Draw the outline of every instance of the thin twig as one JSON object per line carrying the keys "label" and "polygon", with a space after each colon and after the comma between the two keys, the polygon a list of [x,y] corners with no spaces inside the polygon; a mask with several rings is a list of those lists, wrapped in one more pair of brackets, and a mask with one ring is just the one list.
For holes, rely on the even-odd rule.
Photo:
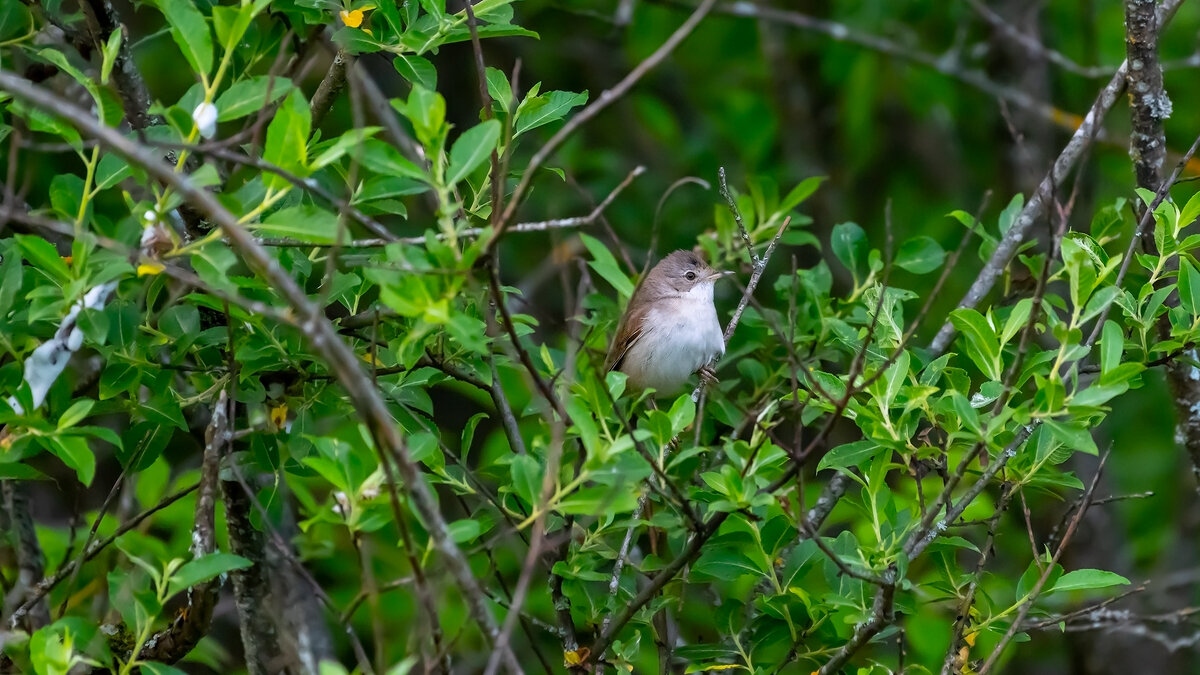
{"label": "thin twig", "polygon": [[612,88],[604,91],[598,98],[575,115],[546,142],[531,158],[510,198],[487,246],[489,251],[494,248],[512,220],[516,211],[535,176],[539,174],[539,170],[561,145],[583,125],[613,103],[624,96],[651,70],[661,63],[695,28],[714,6],[716,0],[703,0],[693,13],[664,43]]}
{"label": "thin twig", "polygon": [[1086,512],[1110,454],[1110,450],[1104,453],[1088,487],[1083,496],[1081,508],[1077,511],[1050,561],[1032,588],[1028,591],[1020,609],[1010,626],[979,670],[979,675],[986,675],[999,659],[1005,647],[1019,631],[1022,623],[1046,584],[1055,566],[1062,555]]}

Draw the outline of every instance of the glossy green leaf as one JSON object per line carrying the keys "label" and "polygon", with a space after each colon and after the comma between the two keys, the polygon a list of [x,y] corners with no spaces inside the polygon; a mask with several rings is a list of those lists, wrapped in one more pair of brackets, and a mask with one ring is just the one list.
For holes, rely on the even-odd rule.
{"label": "glossy green leaf", "polygon": [[216,100],[219,123],[234,120],[262,111],[266,107],[288,94],[296,87],[285,77],[255,76],[236,82],[218,96]]}
{"label": "glossy green leaf", "polygon": [[830,249],[834,255],[851,273],[857,283],[865,277],[867,266],[867,258],[869,247],[865,233],[860,226],[852,222],[835,225],[830,238]]}
{"label": "glossy green leaf", "polygon": [[482,122],[463,133],[451,147],[449,167],[447,173],[447,185],[454,185],[461,181],[477,167],[488,159],[495,148],[501,132],[500,122],[493,119]]}
{"label": "glossy green leaf", "polygon": [[900,267],[915,274],[925,274],[933,271],[941,267],[946,255],[944,249],[932,238],[925,236],[920,236],[905,241],[900,247],[894,262]]}
{"label": "glossy green leaf", "polygon": [[213,59],[213,50],[211,33],[207,21],[191,0],[152,0],[166,18],[173,39],[182,51],[193,72],[207,74],[211,71]]}
{"label": "glossy green leaf", "polygon": [[632,282],[622,269],[610,250],[600,241],[586,234],[580,234],[581,239],[592,257],[589,266],[625,298],[632,297],[635,288]]}
{"label": "glossy green leaf", "polygon": [[336,214],[317,207],[307,205],[282,209],[267,216],[262,222],[249,224],[248,227],[262,237],[281,237],[312,244],[333,244],[336,238],[338,226]]}
{"label": "glossy green leaf", "polygon": [[[263,154],[264,160],[294,174],[302,177],[307,175],[307,143],[310,133],[311,120],[308,103],[298,90],[293,90],[282,103],[268,126]],[[268,187],[276,190],[290,187],[291,183],[285,177],[272,173],[265,173],[264,181]]]}
{"label": "glossy green leaf", "polygon": [[229,553],[216,552],[199,557],[189,561],[179,568],[171,578],[167,595],[172,596],[186,589],[231,571],[250,567],[254,564],[245,558]]}
{"label": "glossy green leaf", "polygon": [[1080,569],[1063,574],[1052,587],[1051,592],[1061,592],[1105,588],[1120,585],[1129,585],[1130,581],[1126,578],[1113,572],[1096,569]]}

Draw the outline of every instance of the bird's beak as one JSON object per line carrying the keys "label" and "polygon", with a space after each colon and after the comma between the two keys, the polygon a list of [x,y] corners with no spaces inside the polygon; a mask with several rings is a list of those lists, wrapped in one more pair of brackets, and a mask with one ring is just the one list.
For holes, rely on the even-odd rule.
{"label": "bird's beak", "polygon": [[712,274],[708,275],[707,279],[714,281],[724,277],[733,275],[735,273],[732,271],[717,271]]}

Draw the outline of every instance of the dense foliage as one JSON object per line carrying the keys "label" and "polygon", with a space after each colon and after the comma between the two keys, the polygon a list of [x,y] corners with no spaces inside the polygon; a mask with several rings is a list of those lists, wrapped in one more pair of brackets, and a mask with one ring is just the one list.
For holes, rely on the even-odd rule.
{"label": "dense foliage", "polygon": [[[1195,534],[1195,482],[1164,418],[1197,418],[1200,400],[1163,394],[1161,371],[1192,378],[1200,329],[1200,199],[1187,184],[1146,185],[1123,152],[1093,151],[1115,172],[1050,170],[1061,144],[1038,120],[991,112],[996,128],[1029,125],[1001,142],[964,122],[959,145],[925,161],[896,149],[944,147],[904,135],[910,126],[937,136],[973,112],[962,83],[999,87],[971,63],[930,61],[909,42],[959,21],[955,58],[992,10],[973,2],[928,19],[882,2],[822,18],[757,5],[610,3],[566,10],[508,0],[337,3],[313,0],[118,3],[0,0],[0,144],[7,159],[0,226],[0,671],[65,672],[545,672],[979,672],[1060,667],[1070,651],[1055,633],[1126,628],[1145,664],[1181,664],[1198,641],[1155,653],[1143,613],[1188,630],[1194,578],[1169,603],[1146,599],[1144,580],[1193,567],[1191,544],[1167,545],[1178,528]],[[627,391],[624,375],[603,368],[615,327],[647,264],[674,247],[695,247],[716,267],[737,272],[718,297],[728,345],[714,382],[672,398]],[[795,153],[786,127],[803,118],[795,28],[850,41],[823,47],[812,90],[840,86],[837,163]],[[1103,3],[1090,55],[1121,53],[1120,6]],[[877,69],[879,53],[932,69],[891,84]],[[574,74],[550,57],[584,52],[598,73]],[[873,44],[860,33],[895,21],[912,33]],[[612,35],[574,37],[575,25],[598,14]],[[967,175],[924,182],[906,161]],[[907,112],[899,130],[875,111],[885,100]],[[1000,287],[959,303],[992,270]],[[692,76],[654,88],[654,68]],[[1005,176],[990,159],[1004,152],[1020,156]],[[762,53],[730,45],[754,32]],[[1072,5],[1048,3],[1050,26]],[[819,146],[821,119],[800,133]],[[786,84],[767,97],[766,75]]]}

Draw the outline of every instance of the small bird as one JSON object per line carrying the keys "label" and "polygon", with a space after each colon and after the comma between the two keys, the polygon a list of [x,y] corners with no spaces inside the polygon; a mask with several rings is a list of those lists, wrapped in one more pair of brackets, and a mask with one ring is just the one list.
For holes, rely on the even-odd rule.
{"label": "small bird", "polygon": [[714,281],[730,273],[716,271],[692,251],[678,250],[668,255],[652,268],[635,291],[620,322],[607,359],[606,370],[618,370],[626,374],[628,386],[640,390],[652,387],[659,395],[668,396],[679,392],[693,373],[716,380],[709,365],[724,354],[725,348],[722,329],[717,317],[713,299]]}

